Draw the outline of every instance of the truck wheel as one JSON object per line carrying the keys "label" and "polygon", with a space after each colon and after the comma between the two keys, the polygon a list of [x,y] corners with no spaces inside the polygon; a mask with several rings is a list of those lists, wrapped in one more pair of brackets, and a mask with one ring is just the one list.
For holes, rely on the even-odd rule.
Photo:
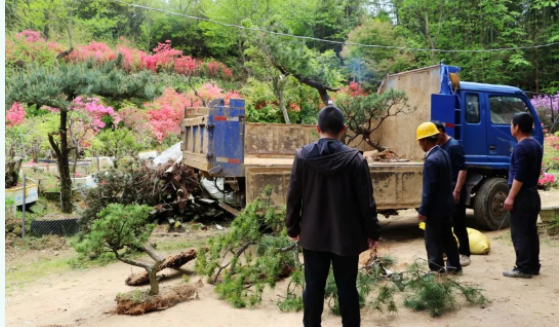
{"label": "truck wheel", "polygon": [[496,230],[499,228],[506,228],[510,226],[510,221],[507,218],[507,211],[503,209],[503,204],[509,192],[509,187],[506,180],[502,178],[489,178],[483,182],[476,195],[474,201],[474,213],[477,223],[483,228],[490,230]]}

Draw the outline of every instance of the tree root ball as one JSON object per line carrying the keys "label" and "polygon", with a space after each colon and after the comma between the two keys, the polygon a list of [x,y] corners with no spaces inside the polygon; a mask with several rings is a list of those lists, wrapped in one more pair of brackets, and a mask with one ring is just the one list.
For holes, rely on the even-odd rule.
{"label": "tree root ball", "polygon": [[122,315],[141,315],[153,311],[158,311],[167,309],[181,302],[197,298],[198,289],[202,286],[201,282],[196,285],[180,285],[169,288],[163,288],[160,290],[160,294],[154,296],[150,295],[148,290],[143,291],[137,290],[117,295],[116,299],[117,305],[116,313]]}

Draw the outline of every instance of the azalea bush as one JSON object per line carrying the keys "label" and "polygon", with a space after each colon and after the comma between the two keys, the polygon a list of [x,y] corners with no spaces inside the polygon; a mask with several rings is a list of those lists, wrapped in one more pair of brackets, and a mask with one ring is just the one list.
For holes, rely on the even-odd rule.
{"label": "azalea bush", "polygon": [[557,93],[552,95],[538,95],[532,98],[531,102],[533,106],[536,110],[538,114],[540,121],[543,122],[543,126],[547,131],[552,132],[558,131],[559,99],[559,94]]}
{"label": "azalea bush", "polygon": [[[120,38],[117,46],[113,48],[102,42],[93,41],[84,45],[78,45],[64,58],[67,62],[76,63],[89,61],[99,63],[105,63],[115,60],[120,55],[123,59],[123,68],[128,71],[149,70],[155,73],[163,71],[171,72],[187,76],[204,76],[212,78],[228,79],[234,76],[232,72],[225,64],[213,59],[201,60],[189,56],[183,55],[182,51],[173,48],[170,40],[160,43],[154,48],[152,53],[146,53],[140,50],[133,48],[128,40]],[[49,66],[55,65],[57,55],[66,50],[67,46],[54,42],[47,42],[38,31],[27,30],[15,35],[8,35],[5,41],[6,62],[8,67],[23,66],[33,63]]]}
{"label": "azalea bush", "polygon": [[543,188],[549,188],[551,187],[558,188],[558,181],[555,176],[555,175],[543,172],[539,178],[538,181],[538,185]]}
{"label": "azalea bush", "polygon": [[224,99],[226,106],[231,98],[242,98],[238,91],[232,90],[226,92],[214,83],[207,82],[190,91],[183,93],[178,92],[171,88],[165,89],[162,95],[150,102],[144,104],[145,109],[139,108],[138,106],[130,105],[120,110],[118,114],[124,125],[139,136],[146,135],[155,140],[157,144],[152,145],[162,144],[169,139],[177,140],[180,134],[180,124],[186,109],[197,109],[206,105],[212,100],[220,98]]}
{"label": "azalea bush", "polygon": [[543,168],[545,172],[559,172],[559,133],[557,132],[554,134],[548,134],[544,139],[544,149],[543,164]]}
{"label": "azalea bush", "polygon": [[26,113],[23,104],[16,102],[14,102],[11,107],[7,111],[5,117],[5,123],[6,127],[9,127],[21,125],[24,121]]}
{"label": "azalea bush", "polygon": [[22,67],[28,64],[33,63],[40,64],[44,66],[51,66],[55,65],[57,53],[65,50],[65,46],[52,42],[48,42],[42,37],[40,32],[26,30],[15,35],[6,35],[5,42],[5,46],[6,66],[8,69],[18,67]]}

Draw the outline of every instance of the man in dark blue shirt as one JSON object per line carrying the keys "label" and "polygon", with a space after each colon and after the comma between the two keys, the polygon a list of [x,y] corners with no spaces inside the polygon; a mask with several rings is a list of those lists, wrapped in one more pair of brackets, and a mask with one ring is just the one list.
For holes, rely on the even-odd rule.
{"label": "man in dark blue shirt", "polygon": [[464,151],[462,147],[458,141],[446,134],[444,125],[438,121],[433,121],[439,131],[438,142],[442,149],[446,151],[450,157],[452,170],[452,187],[455,206],[455,211],[453,215],[453,231],[459,241],[459,250],[461,266],[466,266],[471,263],[470,256],[470,247],[468,234],[466,224],[466,207],[465,203],[467,198],[466,190],[464,186],[467,174]]}
{"label": "man in dark blue shirt", "polygon": [[541,205],[540,197],[536,188],[541,168],[543,153],[543,148],[537,141],[530,136],[533,127],[534,119],[529,113],[519,113],[513,116],[511,127],[511,134],[517,139],[518,143],[515,147],[511,156],[509,178],[510,192],[504,203],[504,209],[511,211],[511,234],[516,254],[516,265],[513,270],[502,272],[505,277],[530,278],[534,275],[538,275],[540,271],[539,254],[540,249],[538,233],[536,224]]}
{"label": "man in dark blue shirt", "polygon": [[[417,138],[419,145],[426,154],[423,170],[422,199],[418,214],[419,221],[425,221],[425,242],[428,255],[428,264],[431,271],[442,273],[442,272],[457,273],[461,271],[457,246],[451,230],[451,220],[454,209],[454,202],[451,187],[451,164],[448,154],[437,145],[439,132],[434,124],[429,121],[420,125],[417,130]],[[444,251],[447,255],[447,265],[444,265],[443,256]]]}

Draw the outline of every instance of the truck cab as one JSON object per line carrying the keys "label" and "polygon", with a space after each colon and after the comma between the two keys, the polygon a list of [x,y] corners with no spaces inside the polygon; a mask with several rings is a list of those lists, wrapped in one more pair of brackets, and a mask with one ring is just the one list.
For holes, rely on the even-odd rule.
{"label": "truck cab", "polygon": [[495,229],[509,225],[509,221],[505,221],[508,213],[502,209],[503,203],[509,191],[507,180],[510,163],[510,158],[513,148],[517,143],[516,139],[511,135],[510,128],[512,118],[516,113],[527,112],[532,115],[535,121],[532,135],[539,143],[543,145],[543,132],[537,113],[522,90],[516,87],[459,81],[458,74],[461,68],[442,64],[440,69],[441,77],[440,93],[432,95],[431,119],[444,122],[447,134],[458,140],[463,145],[468,172],[466,184],[467,190],[470,196],[467,200],[467,205],[475,210],[475,217],[480,224],[491,229]]}

